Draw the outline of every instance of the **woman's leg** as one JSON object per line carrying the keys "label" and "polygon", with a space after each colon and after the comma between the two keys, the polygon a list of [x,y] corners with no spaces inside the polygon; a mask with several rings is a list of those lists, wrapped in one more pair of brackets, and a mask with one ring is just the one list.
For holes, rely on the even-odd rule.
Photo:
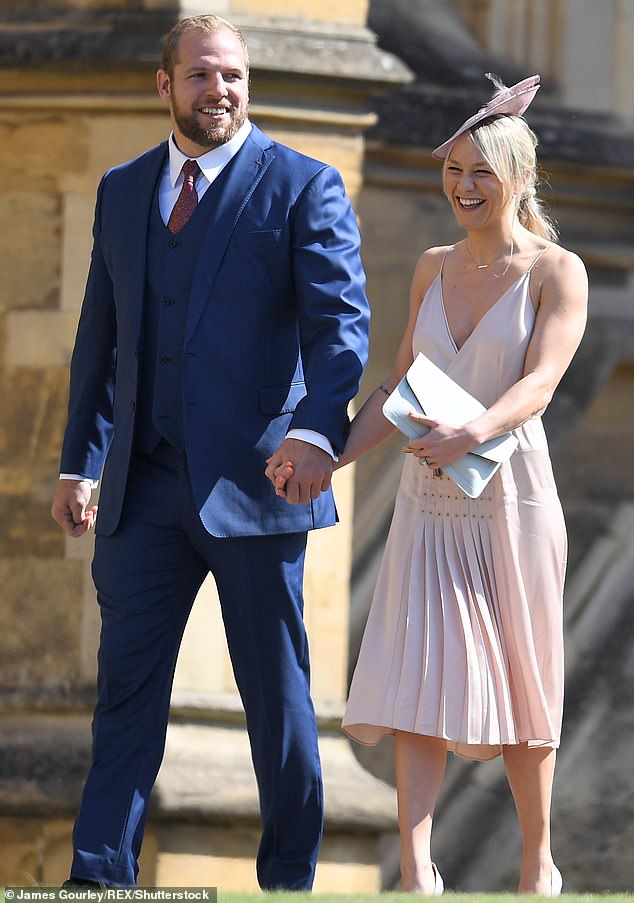
{"label": "woman's leg", "polygon": [[431,832],[433,815],[445,769],[447,753],[446,740],[397,730],[395,734],[395,758],[399,827],[401,839],[401,891],[417,891],[430,895],[434,893],[435,879],[431,857]]}
{"label": "woman's leg", "polygon": [[517,811],[523,840],[523,854],[518,892],[533,892],[551,896],[554,865],[550,846],[550,820],[553,782],[556,757],[556,750],[549,747],[529,747],[524,743],[517,745],[506,745],[503,750],[506,773]]}

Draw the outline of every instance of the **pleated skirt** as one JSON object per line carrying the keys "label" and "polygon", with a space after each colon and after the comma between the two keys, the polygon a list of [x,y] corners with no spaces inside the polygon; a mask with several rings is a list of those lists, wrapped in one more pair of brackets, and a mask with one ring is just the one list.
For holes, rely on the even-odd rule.
{"label": "pleated skirt", "polygon": [[566,554],[565,526],[547,452],[517,452],[498,472],[480,498],[471,500],[445,475],[438,476],[411,456],[406,457],[391,527],[341,727],[350,737],[370,746],[397,730],[444,738],[454,753],[473,759],[493,759],[505,744],[558,747],[563,705],[563,653],[562,604]]}

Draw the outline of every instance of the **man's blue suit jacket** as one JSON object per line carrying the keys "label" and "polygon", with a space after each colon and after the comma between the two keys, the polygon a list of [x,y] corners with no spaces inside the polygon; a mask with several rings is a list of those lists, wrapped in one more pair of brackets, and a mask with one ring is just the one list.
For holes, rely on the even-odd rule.
{"label": "man's blue suit jacket", "polygon": [[[367,356],[369,316],[356,220],[338,171],[272,141],[255,126],[229,167],[217,209],[207,227],[193,278],[183,352],[182,393],[184,441],[194,498],[207,531],[221,537],[297,532],[334,523],[336,513],[331,491],[307,505],[290,505],[277,496],[264,474],[265,461],[292,428],[312,429],[327,436],[336,452],[343,449],[349,425],[346,406],[356,393]],[[168,151],[164,142],[143,155],[106,173],[97,193],[92,260],[71,364],[69,414],[62,452],[61,471],[102,480],[96,533],[113,534],[120,518],[133,446],[141,357],[147,231],[152,200]]]}

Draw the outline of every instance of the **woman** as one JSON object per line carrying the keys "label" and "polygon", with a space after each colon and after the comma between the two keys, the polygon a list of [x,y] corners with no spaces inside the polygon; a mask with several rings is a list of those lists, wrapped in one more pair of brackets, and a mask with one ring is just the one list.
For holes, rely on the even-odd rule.
{"label": "woman", "polygon": [[[401,855],[401,890],[441,894],[443,881],[431,858],[430,839],[433,814],[449,750],[477,760],[502,754],[524,841],[518,891],[558,896],[562,879],[551,857],[550,812],[555,757],[560,737],[563,691],[562,595],[566,554],[565,527],[540,417],[579,345],[586,323],[587,277],[580,258],[555,244],[555,233],[536,200],[536,138],[521,116],[540,86],[537,75],[509,89],[499,85],[493,99],[433,153],[443,161],[443,190],[466,237],[454,245],[428,249],[418,260],[411,284],[409,321],[390,376],[370,397],[354,420],[340,466],[352,461],[394,433],[382,414],[382,404],[421,351],[488,408],[469,423],[440,422],[410,415],[431,428],[424,438],[409,442],[390,532],[344,718],[343,729],[358,742],[375,745],[384,734],[394,734]],[[478,499],[470,499],[440,470],[480,444],[512,429],[519,445]]]}

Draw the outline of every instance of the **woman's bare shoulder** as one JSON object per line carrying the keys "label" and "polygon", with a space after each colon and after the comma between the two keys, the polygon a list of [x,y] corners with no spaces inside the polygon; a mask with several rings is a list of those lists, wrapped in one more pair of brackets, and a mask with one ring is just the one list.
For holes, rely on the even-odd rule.
{"label": "woman's bare shoulder", "polygon": [[416,315],[419,308],[430,287],[440,271],[445,256],[452,246],[442,246],[430,248],[421,253],[417,261],[412,279],[410,293],[410,307],[412,316]]}
{"label": "woman's bare shoulder", "polygon": [[535,266],[536,274],[543,285],[564,285],[571,280],[575,282],[587,283],[587,274],[585,265],[580,257],[574,252],[550,241]]}
{"label": "woman's bare shoulder", "polygon": [[424,281],[430,282],[439,272],[443,261],[448,252],[453,249],[453,245],[447,245],[428,248],[419,255],[416,265],[415,272],[415,278]]}
{"label": "woman's bare shoulder", "polygon": [[443,246],[437,246],[428,248],[421,253],[418,259],[419,263],[423,262],[427,263],[434,262],[440,263],[444,258],[454,247],[454,245],[445,245]]}
{"label": "woman's bare shoulder", "polygon": [[535,276],[531,293],[536,310],[540,310],[545,315],[552,312],[561,317],[563,311],[576,313],[585,311],[587,307],[588,293],[588,278],[586,268],[581,258],[575,253],[557,244],[549,242],[534,266]]}

